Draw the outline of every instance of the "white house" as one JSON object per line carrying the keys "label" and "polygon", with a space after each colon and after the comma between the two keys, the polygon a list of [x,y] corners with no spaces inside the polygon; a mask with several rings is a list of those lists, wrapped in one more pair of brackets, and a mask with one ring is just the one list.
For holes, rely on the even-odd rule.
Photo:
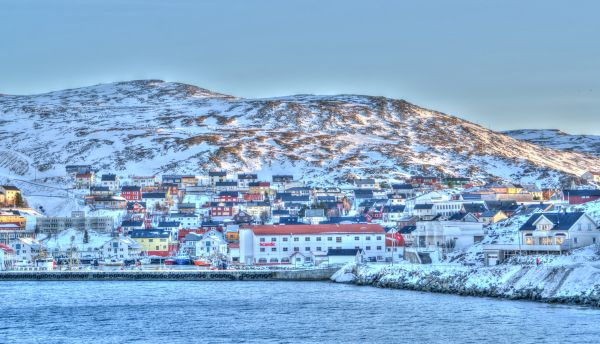
{"label": "white house", "polygon": [[33,262],[35,258],[39,256],[43,248],[41,243],[35,239],[31,238],[19,238],[10,243],[11,248],[14,250],[15,256],[16,261],[21,262],[25,261],[28,262]]}
{"label": "white house", "polygon": [[482,223],[475,221],[464,221],[439,220],[435,221],[417,221],[415,231],[411,234],[416,238],[415,246],[438,250],[443,253],[463,249],[468,247],[479,241],[483,240],[484,232]]}
{"label": "white house", "polygon": [[316,256],[322,255],[333,249],[359,249],[363,251],[366,259],[373,261],[385,261],[385,233],[382,227],[376,224],[331,224],[305,225],[267,225],[245,226],[240,229],[240,260],[242,264],[292,264],[313,262]]}
{"label": "white house", "polygon": [[138,259],[141,254],[141,246],[133,239],[129,237],[120,236],[118,237],[114,237],[104,243],[100,248],[102,257],[106,259],[111,258],[123,259],[127,260],[132,259]]}
{"label": "white house", "polygon": [[206,257],[221,256],[226,257],[228,253],[228,243],[225,241],[221,232],[214,230],[210,230],[203,234],[201,239],[196,242],[195,254],[200,257]]}
{"label": "white house", "polygon": [[12,269],[14,265],[15,261],[15,254],[14,250],[10,247],[4,244],[0,244],[0,271]]}
{"label": "white house", "polygon": [[115,192],[120,189],[120,185],[119,178],[117,175],[113,174],[103,174],[101,177],[100,184],[101,186],[108,187],[111,191]]}
{"label": "white house", "polygon": [[169,214],[169,220],[167,221],[174,222],[178,222],[180,223],[182,228],[196,228],[200,226],[200,220],[198,216],[199,215],[194,214],[182,213],[177,213],[173,214]]}
{"label": "white house", "polygon": [[512,256],[520,254],[530,255],[537,254],[560,254],[581,247],[600,243],[600,230],[594,220],[583,212],[554,212],[550,213],[534,213],[519,229],[519,243],[509,244],[488,244],[483,247],[486,265],[495,265],[502,262]]}

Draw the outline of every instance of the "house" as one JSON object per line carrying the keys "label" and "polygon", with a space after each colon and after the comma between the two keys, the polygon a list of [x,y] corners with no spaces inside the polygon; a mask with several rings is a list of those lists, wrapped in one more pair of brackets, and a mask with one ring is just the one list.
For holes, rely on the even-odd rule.
{"label": "house", "polygon": [[215,201],[218,202],[239,202],[240,200],[240,193],[237,191],[220,191],[216,197],[215,196]]}
{"label": "house", "polygon": [[331,249],[327,251],[328,264],[333,265],[344,265],[348,263],[363,263],[364,259],[365,252],[363,250],[354,248],[348,249]]}
{"label": "house", "polygon": [[[245,211],[241,210],[236,214],[234,215],[232,219],[234,223],[234,224],[238,225],[245,224],[250,224],[255,222],[256,221],[254,217],[254,216]],[[264,216],[268,216],[264,212]],[[265,220],[266,222],[266,217]]]}
{"label": "house", "polygon": [[559,212],[555,213],[537,213],[532,215],[527,222],[520,227],[520,232],[522,236],[522,242],[524,245],[539,246],[542,251],[549,246],[553,246],[560,251],[566,248],[571,249],[590,245],[600,243],[600,231],[596,223],[593,219],[583,212]]}
{"label": "house", "polygon": [[493,224],[506,219],[508,218],[504,212],[500,210],[489,210],[482,213],[479,218],[480,221],[485,224]]}
{"label": "house", "polygon": [[43,245],[37,240],[31,237],[25,238],[19,238],[10,242],[9,246],[12,248],[15,254],[14,259],[19,262],[34,262],[34,260],[41,256],[43,249]]}
{"label": "house", "polygon": [[194,214],[184,213],[172,213],[174,214],[169,214],[168,222],[176,222],[180,223],[180,227],[183,228],[196,228],[200,226],[200,220],[198,216]]}
{"label": "house", "polygon": [[410,184],[415,185],[413,186],[427,185],[431,185],[436,184],[440,181],[437,177],[431,176],[411,176],[410,180]]}
{"label": "house", "polygon": [[115,219],[111,216],[87,216],[82,212],[73,211],[70,216],[50,217],[37,217],[36,230],[41,233],[52,234],[58,233],[68,229],[74,229],[82,231],[94,231],[100,233],[112,233],[115,227]]}
{"label": "house", "polygon": [[227,178],[227,172],[225,171],[209,171],[208,176],[209,174],[209,181],[210,185],[214,187],[215,186],[217,182],[221,182],[226,180]]}
{"label": "house", "polygon": [[436,215],[434,211],[434,205],[430,203],[425,203],[427,204],[416,204],[413,209],[413,214],[423,220],[431,219]]}
{"label": "house", "polygon": [[596,189],[588,189],[586,190],[563,190],[564,199],[566,199],[570,205],[574,205],[581,204],[593,201],[600,199],[600,190]]}
{"label": "house", "polygon": [[142,192],[142,200],[146,203],[148,211],[160,210],[164,209],[167,205],[168,201],[166,192]]}
{"label": "house", "polygon": [[127,213],[130,214],[142,214],[146,213],[146,202],[127,202]]}
{"label": "house", "polygon": [[196,204],[194,203],[180,203],[177,205],[177,209],[179,213],[186,214],[195,214],[196,212]]}
{"label": "house", "polygon": [[91,202],[91,206],[95,209],[126,209],[127,205],[127,201],[125,198],[118,196],[94,196]]}
{"label": "house", "polygon": [[306,223],[314,224],[318,224],[322,221],[326,221],[328,219],[325,215],[325,210],[323,209],[306,209],[304,215],[304,219]]}
{"label": "house", "polygon": [[228,243],[224,240],[221,232],[212,230],[203,234],[201,239],[196,242],[195,252],[196,256],[204,258],[220,257],[226,260]]}
{"label": "house", "polygon": [[93,172],[92,166],[90,165],[66,165],[65,167],[66,173],[70,175],[77,174],[83,174],[91,172]]}
{"label": "house", "polygon": [[131,183],[132,185],[141,187],[142,188],[151,187],[156,185],[157,184],[157,180],[156,176],[135,176],[135,175],[130,177]]}
{"label": "house", "polygon": [[290,215],[290,211],[287,209],[273,209],[271,219],[273,223],[279,223],[280,218],[283,217],[289,217]]}
{"label": "house", "polygon": [[312,202],[309,196],[295,196],[291,194],[287,193],[278,193],[276,196],[276,200],[278,200],[282,202],[286,205],[286,207],[293,203],[300,204],[304,206],[309,206]]}
{"label": "house", "polygon": [[95,175],[93,171],[89,171],[91,172],[83,173],[77,173],[75,176],[75,188],[80,189],[86,189],[93,185],[95,182]]}
{"label": "house", "polygon": [[235,242],[239,241],[239,228],[240,226],[236,224],[230,224],[226,226],[225,231],[225,239],[229,242]]}
{"label": "house", "polygon": [[519,229],[519,243],[509,244],[485,244],[483,248],[486,265],[495,265],[501,263],[512,256],[519,255],[552,254],[561,254],[577,248],[600,243],[600,230],[594,220],[583,212],[554,212],[552,213],[534,213]]}
{"label": "house", "polygon": [[319,224],[342,224],[363,223],[368,223],[371,219],[361,215],[362,216],[352,216],[334,217],[330,217],[329,220],[323,221]]}
{"label": "house", "polygon": [[479,222],[479,220],[477,216],[471,213],[465,212],[459,212],[461,213],[456,213],[451,216],[446,220],[451,221],[472,222]]}
{"label": "house", "polygon": [[106,259],[115,258],[113,259],[127,260],[138,259],[141,255],[142,251],[142,247],[135,239],[128,237],[121,236],[117,236],[112,238],[104,243],[100,248],[102,258]]}
{"label": "house", "polygon": [[228,261],[231,263],[235,264],[239,264],[240,260],[240,248],[239,243],[229,243],[228,246]]}
{"label": "house", "polygon": [[585,180],[589,183],[600,183],[600,171],[587,171],[580,177]]}
{"label": "house", "polygon": [[401,234],[404,240],[404,245],[409,247],[414,245],[417,239],[415,236],[416,226],[417,225],[406,225],[398,228],[397,232]]}
{"label": "house", "polygon": [[379,189],[379,185],[376,181],[375,179],[355,179],[353,182],[356,187],[360,189]]}
{"label": "house", "polygon": [[366,200],[370,200],[375,198],[374,193],[374,191],[370,189],[355,189],[354,192],[355,205],[359,204],[363,201]]}
{"label": "house", "polygon": [[14,267],[15,261],[15,251],[7,245],[0,243],[0,271],[6,270],[10,270]]}
{"label": "house", "polygon": [[140,220],[126,220],[121,222],[121,229],[123,233],[127,233],[134,230],[139,230],[144,229],[145,225],[144,226],[144,221]]}
{"label": "house", "polygon": [[89,192],[91,196],[111,196],[115,193],[108,188],[110,187],[104,186],[92,186],[89,188]]}
{"label": "house", "polygon": [[237,181],[240,189],[247,189],[249,188],[249,184],[252,183],[256,182],[258,179],[257,174],[247,173],[239,173],[237,176]]}
{"label": "house", "polygon": [[202,238],[202,234],[204,233],[192,232],[187,232],[183,238],[181,240],[180,252],[183,252],[188,254],[191,256],[197,256],[196,249],[197,244]]}
{"label": "house", "polygon": [[18,204],[20,199],[21,204],[22,203],[23,203],[21,192],[17,187],[8,185],[4,185],[0,186],[0,191],[4,196],[4,205],[7,206],[16,206],[18,207],[23,206]]}
{"label": "house", "polygon": [[449,220],[416,221],[416,229],[412,233],[416,240],[415,245],[422,248],[426,248],[430,250],[437,250],[443,254],[457,250],[465,249],[482,240],[484,236],[483,224],[471,218],[471,221]]}
{"label": "house", "polygon": [[240,260],[242,264],[286,264],[299,262],[304,263],[314,262],[314,258],[334,249],[359,249],[365,251],[365,258],[374,261],[384,261],[385,232],[382,227],[376,224],[322,224],[316,225],[298,224],[296,225],[266,225],[244,226],[240,227]]}
{"label": "house", "polygon": [[217,181],[214,186],[216,191],[231,191],[238,190],[238,185],[237,181]]}
{"label": "house", "polygon": [[285,189],[284,193],[288,193],[294,196],[310,196],[312,191],[313,190],[309,187],[303,186],[295,186],[297,187],[293,187]]}
{"label": "house", "polygon": [[120,185],[119,177],[117,175],[113,174],[104,174],[101,176],[100,185],[103,186],[108,187],[112,192],[116,192],[119,189]]}
{"label": "house", "polygon": [[248,184],[249,188],[248,193],[251,194],[269,195],[273,195],[275,194],[274,190],[271,189],[271,186],[270,182],[252,182]]}
{"label": "house", "polygon": [[164,257],[169,256],[172,250],[171,238],[171,234],[169,231],[159,230],[137,230],[130,232],[130,237],[138,243],[142,252],[148,256],[160,256]]}
{"label": "house", "polygon": [[483,213],[487,211],[488,210],[485,205],[485,203],[463,203],[462,206],[462,211],[468,213],[470,213],[478,217]]}
{"label": "house", "polygon": [[28,237],[33,237],[34,235],[33,231],[27,230],[26,227],[27,219],[23,216],[16,212],[10,212],[0,211],[0,243],[8,245],[10,242],[19,238]]}
{"label": "house", "polygon": [[442,183],[451,188],[459,187],[462,188],[466,185],[470,183],[470,178],[464,177],[447,177],[442,179]]}
{"label": "house", "polygon": [[231,202],[209,202],[210,212],[210,216],[215,217],[231,217],[238,212],[239,207],[238,207],[237,203]]}
{"label": "house", "polygon": [[198,182],[196,176],[192,175],[164,175],[161,177],[162,183],[163,184],[174,184],[181,188],[185,188],[187,186],[196,186]]}
{"label": "house", "polygon": [[271,216],[271,204],[267,200],[263,202],[247,202],[245,207],[245,211],[257,221],[264,221],[268,220]]}
{"label": "house", "polygon": [[416,191],[412,184],[392,184],[392,190],[394,194],[401,195],[405,198],[411,197],[415,195]]}
{"label": "house", "polygon": [[142,198],[142,194],[141,187],[139,186],[122,186],[121,189],[121,197],[125,198],[128,201],[140,201]]}

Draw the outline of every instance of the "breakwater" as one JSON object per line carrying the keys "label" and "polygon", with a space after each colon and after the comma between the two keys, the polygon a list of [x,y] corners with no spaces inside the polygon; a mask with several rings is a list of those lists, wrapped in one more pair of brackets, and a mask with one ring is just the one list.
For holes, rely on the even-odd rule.
{"label": "breakwater", "polygon": [[286,270],[194,270],[134,271],[22,271],[10,271],[0,272],[0,281],[17,280],[28,280],[49,281],[88,280],[180,280],[203,281],[317,281],[328,280],[340,267],[327,267],[329,268]]}
{"label": "breakwater", "polygon": [[469,296],[478,296],[539,301],[553,303],[579,304],[600,307],[600,266],[594,263],[560,266],[502,265],[491,267],[470,267],[454,265],[431,265],[403,264],[395,266],[349,264],[332,276],[332,281],[360,285],[369,285],[382,288],[391,288]]}

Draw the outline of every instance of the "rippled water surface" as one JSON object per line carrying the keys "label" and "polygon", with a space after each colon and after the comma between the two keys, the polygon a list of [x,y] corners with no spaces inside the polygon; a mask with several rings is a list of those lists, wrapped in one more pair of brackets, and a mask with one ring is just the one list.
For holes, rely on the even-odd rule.
{"label": "rippled water surface", "polygon": [[324,282],[246,282],[100,281],[70,282],[0,282],[0,343],[211,343],[234,342],[279,343],[329,342],[348,343],[391,343],[406,342],[429,343],[600,343],[600,309],[423,293],[336,284]]}

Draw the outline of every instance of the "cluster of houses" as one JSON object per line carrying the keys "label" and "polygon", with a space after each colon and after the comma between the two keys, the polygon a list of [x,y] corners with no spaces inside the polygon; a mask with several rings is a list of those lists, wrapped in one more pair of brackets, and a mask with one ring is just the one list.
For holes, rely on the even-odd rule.
{"label": "cluster of houses", "polygon": [[[543,252],[562,253],[577,247],[596,243],[600,234],[597,224],[585,213],[566,211],[570,206],[600,199],[600,190],[574,190],[542,189],[532,185],[485,183],[457,177],[414,176],[393,183],[371,179],[356,179],[339,186],[314,187],[297,180],[291,175],[274,175],[265,180],[252,173],[232,174],[226,171],[211,171],[204,175],[120,176],[114,173],[99,174],[91,165],[66,166],[81,202],[87,206],[88,211],[78,211],[64,217],[38,216],[33,232],[25,227],[26,218],[15,213],[0,212],[0,243],[13,252],[17,260],[31,261],[41,252],[56,255],[63,254],[69,245],[48,244],[50,238],[56,238],[69,229],[81,234],[80,243],[75,243],[79,256],[91,258],[137,259],[141,257],[168,257],[183,253],[208,260],[217,259],[235,264],[307,264],[336,263],[351,259],[385,262],[403,258],[418,263],[429,263],[433,256],[446,255],[484,240],[488,226],[518,215],[526,215],[531,218],[521,229],[522,237],[517,245],[485,245],[486,263],[496,264],[515,254]],[[89,235],[104,237],[89,244]]]}

